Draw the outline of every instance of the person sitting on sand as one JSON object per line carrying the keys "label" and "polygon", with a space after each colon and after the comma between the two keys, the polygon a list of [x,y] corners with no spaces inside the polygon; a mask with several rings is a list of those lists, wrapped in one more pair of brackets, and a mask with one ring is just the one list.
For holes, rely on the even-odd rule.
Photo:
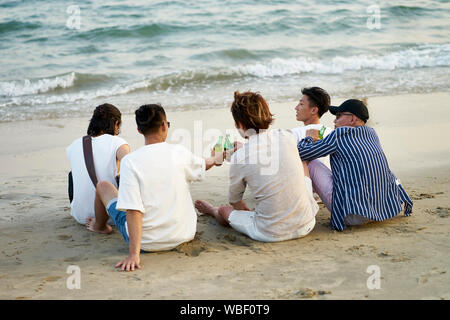
{"label": "person sitting on sand", "polygon": [[[365,125],[370,116],[367,108],[361,100],[350,99],[338,106],[330,106],[329,111],[336,116],[335,121],[335,130],[322,140],[318,140],[318,131],[313,129],[307,131],[307,137],[298,143],[299,157],[304,161],[310,161],[308,165],[311,178],[321,199],[331,213],[331,228],[341,231],[348,225],[360,225],[374,220],[379,221],[388,219],[398,215],[402,208],[402,204],[405,203],[404,214],[408,217],[412,212],[412,201],[401,185],[399,181],[391,171],[375,130]],[[321,161],[313,160],[330,154],[331,170],[325,166]]]}
{"label": "person sitting on sand", "polygon": [[[267,130],[274,119],[266,102],[260,94],[249,92],[241,93],[235,92],[231,110],[235,125],[240,134],[249,141],[235,151],[231,158],[230,171],[230,181],[228,197],[230,205],[215,207],[211,204],[202,200],[196,200],[195,205],[199,212],[214,216],[221,225],[231,227],[257,241],[273,242],[299,238],[305,236],[313,229],[318,206],[313,198],[310,178],[305,175],[298,153],[294,136],[288,130]],[[247,185],[251,190],[257,207],[253,210],[249,209],[242,199]]]}
{"label": "person sitting on sand", "polygon": [[[325,90],[319,87],[312,87],[308,88],[303,88],[301,91],[303,96],[295,108],[296,112],[296,120],[304,123],[304,126],[302,126],[291,129],[291,132],[296,136],[297,143],[306,137],[306,131],[310,129],[315,129],[320,130],[324,125],[321,124],[320,120],[323,114],[327,113],[330,102],[330,96]],[[326,166],[330,168],[329,157],[319,158]],[[326,137],[333,129],[325,126],[325,130],[323,136]],[[313,183],[313,190],[314,188],[314,181]]]}
{"label": "person sitting on sand", "polygon": [[119,190],[111,183],[107,181],[100,181],[97,186],[96,209],[96,217],[86,219],[87,230],[108,234],[112,233],[112,228],[106,223],[109,216],[114,221],[119,231],[129,246],[129,256],[115,266],[131,272],[140,267],[140,251],[153,251],[170,250],[181,244],[192,240],[196,232],[197,215],[194,208],[188,185],[189,181],[198,181],[204,179],[205,171],[216,165],[214,156],[206,159],[196,156],[183,146],[165,143],[171,123],[167,122],[165,111],[159,104],[142,105],[135,113],[138,132],[144,136],[145,142],[144,146],[126,156],[122,161],[121,170],[120,186]]}
{"label": "person sitting on sand", "polygon": [[[86,133],[92,137],[92,145],[93,157],[98,181],[103,180],[108,182],[117,187],[116,176],[119,172],[121,159],[130,152],[130,148],[127,142],[118,136],[121,124],[121,112],[114,106],[110,104],[102,104],[95,108]],[[83,148],[83,139],[82,137],[75,140],[66,150],[72,171],[74,192],[70,212],[78,223],[84,224],[88,217],[95,217],[94,203],[96,191],[88,173],[85,162]]]}

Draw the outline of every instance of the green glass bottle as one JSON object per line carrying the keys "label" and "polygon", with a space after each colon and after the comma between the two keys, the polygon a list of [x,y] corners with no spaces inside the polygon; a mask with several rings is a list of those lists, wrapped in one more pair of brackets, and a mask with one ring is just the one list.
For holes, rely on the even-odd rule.
{"label": "green glass bottle", "polygon": [[222,146],[223,136],[219,136],[219,138],[217,142],[214,147],[214,151],[217,152],[222,152],[223,148],[222,150]]}
{"label": "green glass bottle", "polygon": [[319,132],[318,135],[319,135],[319,139],[323,139],[323,138],[326,128],[327,127],[323,126],[322,127]]}
{"label": "green glass bottle", "polygon": [[223,163],[223,150],[222,146],[223,136],[219,136],[219,138],[217,142],[214,147],[214,151],[215,161],[216,163],[221,164]]}
{"label": "green glass bottle", "polygon": [[228,134],[226,134],[226,136],[224,144],[224,150],[226,154],[226,160],[229,161],[230,161],[231,157],[234,147],[230,140],[230,135]]}

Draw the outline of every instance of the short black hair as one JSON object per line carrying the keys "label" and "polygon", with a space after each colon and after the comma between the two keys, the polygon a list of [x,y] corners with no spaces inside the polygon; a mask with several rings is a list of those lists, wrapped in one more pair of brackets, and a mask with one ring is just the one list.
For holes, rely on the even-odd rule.
{"label": "short black hair", "polygon": [[139,107],[135,112],[137,126],[140,131],[144,135],[157,132],[159,128],[163,123],[166,119],[166,115],[164,110],[162,106],[158,104],[147,104]]}
{"label": "short black hair", "polygon": [[96,107],[95,109],[87,130],[87,134],[93,136],[97,136],[101,134],[106,134],[115,135],[115,125],[117,121],[120,127],[121,123],[121,113],[115,106],[111,104],[106,103]]}
{"label": "short black hair", "polygon": [[303,88],[301,92],[302,92],[302,94],[307,96],[311,105],[314,106],[318,107],[318,112],[319,118],[325,113],[328,111],[328,107],[330,106],[330,97],[328,93],[323,89],[319,87],[310,87],[308,88]]}

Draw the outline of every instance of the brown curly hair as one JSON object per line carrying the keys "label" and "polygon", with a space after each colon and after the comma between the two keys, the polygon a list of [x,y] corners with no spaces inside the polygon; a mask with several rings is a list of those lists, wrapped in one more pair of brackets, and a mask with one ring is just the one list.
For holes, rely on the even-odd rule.
{"label": "brown curly hair", "polygon": [[234,100],[231,106],[231,112],[236,123],[239,123],[245,127],[245,129],[254,129],[258,134],[261,129],[267,129],[274,120],[267,103],[263,97],[258,93],[248,91],[243,93],[236,91],[234,94]]}

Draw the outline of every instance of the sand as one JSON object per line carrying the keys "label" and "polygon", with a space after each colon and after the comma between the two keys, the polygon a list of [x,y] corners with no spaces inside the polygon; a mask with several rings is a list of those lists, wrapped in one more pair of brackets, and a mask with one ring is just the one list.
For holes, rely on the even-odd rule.
{"label": "sand", "polygon": [[[199,216],[196,239],[171,251],[141,255],[142,270],[130,273],[117,271],[113,266],[127,255],[128,248],[117,231],[109,236],[89,232],[70,217],[67,193],[67,174],[70,168],[64,150],[74,139],[84,134],[89,118],[0,123],[0,172],[0,299],[450,299],[450,247],[449,243],[450,143],[447,136],[450,112],[448,105],[450,93],[431,93],[369,98],[370,123],[378,133],[390,165],[414,201],[413,215],[409,217],[400,216],[390,220],[347,229],[343,232],[332,231],[329,226],[330,214],[321,204],[315,229],[305,238],[272,244],[256,242],[230,228],[221,227],[209,216]],[[174,132],[194,132],[202,120],[203,133],[210,133],[207,128],[233,129],[233,122],[228,109],[168,112],[171,129],[168,142],[175,142]],[[205,181],[190,185],[193,199],[205,199],[217,204],[225,204],[228,185],[228,164],[207,172]],[[271,103],[271,110],[276,116],[275,128],[291,128],[297,126],[294,109],[296,101],[288,103]],[[143,145],[143,138],[136,132],[134,115],[124,115],[122,134],[134,150]],[[81,289],[67,288],[68,267],[74,265],[80,268]],[[371,274],[366,271],[372,265],[378,266],[380,273],[380,289],[368,289],[367,282]],[[323,118],[325,124],[332,126],[333,116],[326,114]],[[246,198],[251,206],[251,194],[246,192]],[[345,99],[333,99],[333,105]]]}

